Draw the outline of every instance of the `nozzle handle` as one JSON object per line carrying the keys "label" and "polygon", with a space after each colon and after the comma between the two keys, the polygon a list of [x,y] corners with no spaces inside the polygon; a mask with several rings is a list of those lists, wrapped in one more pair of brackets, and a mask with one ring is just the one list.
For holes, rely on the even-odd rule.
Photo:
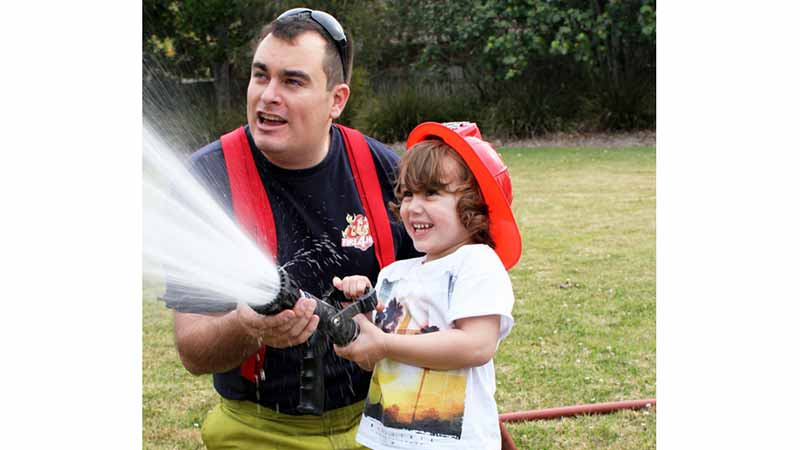
{"label": "nozzle handle", "polygon": [[357,323],[353,319],[357,314],[371,312],[377,305],[377,297],[374,289],[370,289],[366,293],[354,300],[352,304],[333,315],[325,322],[325,330],[326,334],[330,335],[336,344],[340,346],[344,346],[356,340],[360,333],[360,329]]}
{"label": "nozzle handle", "polygon": [[325,393],[323,362],[323,351],[321,347],[324,343],[325,339],[319,332],[315,332],[304,345],[301,369],[299,399],[297,411],[303,414],[310,414],[318,416],[322,415],[324,409]]}

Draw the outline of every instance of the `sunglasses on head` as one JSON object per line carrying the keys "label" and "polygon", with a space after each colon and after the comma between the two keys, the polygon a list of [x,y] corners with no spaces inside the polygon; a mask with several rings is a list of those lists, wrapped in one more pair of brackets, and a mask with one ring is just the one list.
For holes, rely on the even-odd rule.
{"label": "sunglasses on head", "polygon": [[286,18],[301,15],[306,15],[317,24],[321,26],[334,42],[341,60],[343,75],[345,83],[347,79],[346,51],[347,39],[342,27],[338,21],[331,15],[325,12],[317,10],[313,10],[308,8],[293,8],[282,13],[276,20],[279,21]]}

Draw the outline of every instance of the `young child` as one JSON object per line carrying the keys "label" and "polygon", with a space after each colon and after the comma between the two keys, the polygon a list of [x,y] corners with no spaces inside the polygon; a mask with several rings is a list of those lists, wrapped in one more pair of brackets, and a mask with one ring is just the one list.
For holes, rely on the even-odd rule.
{"label": "young child", "polygon": [[[440,123],[426,122],[412,130],[401,162],[395,192],[398,204],[392,204],[422,257],[398,261],[381,270],[376,287],[381,304],[372,323],[362,315],[356,318],[362,330],[358,339],[346,347],[335,346],[336,353],[374,372],[356,440],[371,449],[398,448],[406,449],[437,448],[500,449],[500,438],[497,407],[494,400],[495,384],[493,357],[499,343],[509,333],[513,323],[511,314],[514,298],[507,270],[517,263],[521,252],[520,235],[510,208],[511,186],[507,169],[473,123]],[[351,298],[360,295],[371,286],[366,276],[335,278],[333,284]]]}

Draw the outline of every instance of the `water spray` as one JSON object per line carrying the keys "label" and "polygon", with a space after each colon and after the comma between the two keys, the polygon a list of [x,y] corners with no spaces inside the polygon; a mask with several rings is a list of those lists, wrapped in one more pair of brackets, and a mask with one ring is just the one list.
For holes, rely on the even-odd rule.
{"label": "water spray", "polygon": [[[326,339],[320,339],[320,333],[340,346],[345,346],[357,339],[360,333],[360,329],[354,318],[357,314],[366,313],[374,310],[377,304],[376,292],[372,287],[361,296],[353,300],[346,298],[341,290],[332,288],[320,299],[298,287],[283,268],[279,267],[278,272],[280,282],[277,296],[269,303],[258,305],[248,305],[262,315],[273,315],[287,309],[292,309],[300,298],[311,298],[317,301],[314,312],[320,319],[317,330],[305,345],[300,378],[300,399],[297,410],[304,414],[322,415],[324,407],[325,391],[322,360],[326,347]],[[351,301],[350,305],[343,307],[343,303]]]}

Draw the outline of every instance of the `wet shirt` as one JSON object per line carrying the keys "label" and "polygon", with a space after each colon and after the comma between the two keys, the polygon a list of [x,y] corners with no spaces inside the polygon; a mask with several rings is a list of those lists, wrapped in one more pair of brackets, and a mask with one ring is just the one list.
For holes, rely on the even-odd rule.
{"label": "wet shirt", "polygon": [[[332,278],[358,274],[367,276],[375,283],[379,270],[371,236],[365,236],[368,225],[353,178],[341,132],[335,127],[331,127],[329,152],[323,161],[311,168],[298,170],[283,169],[272,164],[256,148],[247,126],[246,132],[255,163],[268,195],[274,218],[278,248],[278,265],[283,265],[289,276],[304,290],[320,298],[330,288]],[[303,345],[285,349],[268,348],[264,362],[265,380],[259,383],[260,396],[256,396],[256,385],[242,377],[238,368],[214,375],[214,385],[219,394],[229,399],[254,401],[281,413],[296,414]],[[362,371],[356,364],[336,356],[329,342],[323,360],[325,379],[325,411],[352,404],[365,398],[371,373]],[[228,213],[233,216],[229,181],[220,141],[216,141],[192,154],[191,169]],[[164,299],[168,307],[183,312],[198,312],[227,311],[235,308],[235,303],[209,302],[207,293],[176,286],[168,281]],[[375,140],[365,136],[372,154],[385,204],[393,199],[392,186],[399,157],[389,148]],[[402,259],[418,255],[399,221],[387,210],[391,224],[396,257]]]}

